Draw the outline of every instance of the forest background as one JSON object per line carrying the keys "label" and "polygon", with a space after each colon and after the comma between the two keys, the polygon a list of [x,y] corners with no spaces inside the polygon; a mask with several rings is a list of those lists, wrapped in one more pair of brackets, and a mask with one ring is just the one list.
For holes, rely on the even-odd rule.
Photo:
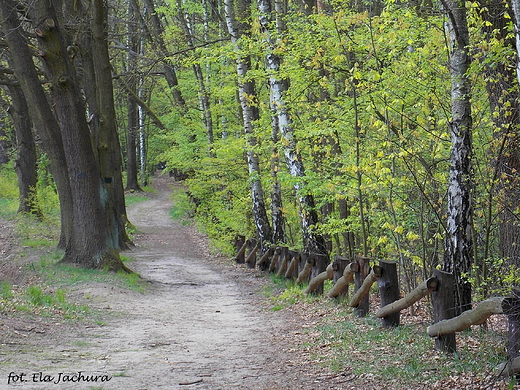
{"label": "forest background", "polygon": [[[178,194],[178,201],[191,213],[219,250],[231,253],[237,234],[259,239],[263,252],[273,243],[297,249],[346,256],[360,255],[398,261],[403,290],[410,291],[435,268],[456,271],[481,299],[496,293],[507,294],[519,281],[520,257],[518,215],[519,202],[518,77],[517,21],[520,17],[517,1],[390,1],[268,2],[191,0],[161,1],[146,0],[74,2],[40,1],[41,7],[9,0],[2,3],[1,78],[2,117],[0,159],[3,175],[9,175],[15,165],[20,178],[20,210],[43,217],[42,198],[54,190],[60,194],[62,233],[60,244],[66,250],[64,259],[90,266],[121,268],[117,252],[128,244],[125,228],[123,189],[138,191],[157,166],[184,182],[188,191]],[[450,238],[462,232],[465,261],[459,264],[450,254]],[[457,131],[457,104],[463,101],[468,105],[460,117],[469,118]],[[466,68],[455,74],[456,53],[464,53]],[[467,190],[466,198],[453,193],[457,183]],[[79,249],[94,236],[102,243]],[[40,85],[45,98],[38,101],[35,84]],[[73,224],[97,218],[90,226]],[[95,177],[86,188],[81,181]]]}

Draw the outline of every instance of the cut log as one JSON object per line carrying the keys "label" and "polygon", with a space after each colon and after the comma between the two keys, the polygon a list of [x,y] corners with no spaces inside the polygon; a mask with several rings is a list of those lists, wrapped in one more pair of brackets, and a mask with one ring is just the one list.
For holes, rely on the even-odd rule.
{"label": "cut log", "polygon": [[434,277],[432,277],[422,283],[403,298],[398,300],[379,309],[375,314],[376,317],[381,318],[385,317],[391,314],[402,310],[407,308],[436,289],[438,284],[438,280]]}
{"label": "cut log", "polygon": [[296,281],[297,284],[301,284],[308,280],[309,277],[313,268],[315,260],[314,256],[310,255],[308,255],[303,270],[300,272]]}
{"label": "cut log", "polygon": [[367,277],[366,277],[361,286],[356,292],[352,298],[349,305],[352,307],[357,307],[363,298],[369,293],[370,289],[373,284],[381,274],[381,267],[375,265]]}
{"label": "cut log", "polygon": [[343,275],[337,280],[335,284],[328,293],[327,296],[331,298],[339,296],[349,284],[353,282],[354,278],[354,274],[358,269],[358,263],[351,262],[344,270]]}
{"label": "cut log", "polygon": [[432,325],[427,328],[427,334],[431,337],[436,337],[453,333],[466,329],[472,325],[479,325],[485,322],[487,318],[494,314],[502,314],[503,312],[502,303],[504,299],[503,297],[494,297],[486,300],[477,305],[474,309],[466,311],[456,317],[438,322]]}
{"label": "cut log", "polygon": [[517,358],[510,360],[506,363],[502,363],[502,364],[498,366],[497,370],[499,376],[504,376],[508,377],[516,375],[520,373],[520,357],[517,357]]}
{"label": "cut log", "polygon": [[[326,272],[327,268],[330,263],[329,257],[326,255],[315,253],[313,255],[315,259],[313,269],[312,267],[310,278],[311,280],[320,274]],[[312,293],[319,295],[323,294],[324,290],[324,283],[319,283]]]}
{"label": "cut log", "polygon": [[318,275],[312,279],[311,280],[308,286],[304,292],[305,294],[309,294],[317,290],[320,285],[324,283],[325,280],[329,280],[333,278],[334,271],[333,268],[332,263],[327,266],[326,271],[323,272]]}

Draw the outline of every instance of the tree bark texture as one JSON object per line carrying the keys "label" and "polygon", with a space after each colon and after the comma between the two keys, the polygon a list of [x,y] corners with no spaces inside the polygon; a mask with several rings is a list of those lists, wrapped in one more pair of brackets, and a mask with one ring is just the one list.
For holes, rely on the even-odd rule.
{"label": "tree bark texture", "polygon": [[[257,140],[254,134],[254,122],[259,119],[259,114],[254,81],[248,79],[247,74],[251,66],[251,61],[249,56],[244,56],[240,54],[241,48],[240,49],[239,38],[244,32],[237,25],[235,14],[233,0],[225,0],[226,24],[237,54],[237,68],[238,90],[245,136],[248,146],[246,153],[250,178],[249,179],[252,202],[253,219],[255,223],[257,235],[264,253],[272,239],[272,232],[267,213],[264,197],[264,193],[261,181],[261,175],[259,159],[254,150],[257,144]],[[249,19],[250,17],[250,15],[244,15]]]}
{"label": "tree bark texture", "polygon": [[452,105],[451,110],[452,117],[449,126],[452,145],[451,149],[448,192],[448,213],[443,270],[455,274],[455,305],[457,313],[471,309],[471,285],[467,276],[471,271],[473,260],[472,237],[472,189],[473,185],[471,159],[472,155],[472,122],[470,97],[471,85],[467,73],[472,60],[468,52],[469,36],[465,5],[458,0],[443,0],[444,9],[447,15],[447,26],[449,34],[450,54],[449,65],[452,85],[451,92]]}

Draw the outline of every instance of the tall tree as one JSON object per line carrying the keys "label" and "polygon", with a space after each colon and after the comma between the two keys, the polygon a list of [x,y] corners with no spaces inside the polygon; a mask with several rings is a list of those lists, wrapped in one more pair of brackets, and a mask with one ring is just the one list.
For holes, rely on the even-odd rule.
{"label": "tall tree", "polygon": [[100,169],[93,150],[90,132],[85,115],[85,108],[74,68],[71,61],[64,30],[57,16],[53,1],[44,0],[33,3],[28,10],[40,48],[42,62],[48,79],[54,110],[52,110],[39,80],[18,16],[16,4],[11,0],[1,1],[0,11],[2,29],[10,33],[4,35],[12,57],[15,74],[27,100],[34,123],[38,123],[42,140],[51,160],[52,169],[59,192],[62,220],[65,224],[64,240],[65,254],[63,260],[91,268],[127,269],[122,263],[108,229],[107,222],[106,198],[107,192],[105,185],[100,179]]}
{"label": "tall tree", "polygon": [[[256,226],[257,235],[262,247],[262,252],[265,252],[267,244],[272,241],[272,236],[271,227],[267,215],[264,198],[264,192],[262,186],[259,159],[254,149],[257,144],[257,139],[254,133],[254,123],[259,119],[258,102],[256,95],[254,80],[248,78],[248,72],[251,67],[251,61],[250,56],[243,54],[239,40],[247,25],[243,22],[240,29],[236,21],[233,0],[225,0],[225,11],[228,30],[235,48],[237,55],[237,60],[238,94],[242,111],[242,117],[245,135],[248,146],[246,154],[250,177],[249,179],[252,201],[253,218]],[[245,10],[249,10],[248,14],[242,14],[240,20],[247,21],[251,19],[250,10],[250,5],[247,0],[243,5]]]}
{"label": "tall tree", "polygon": [[318,222],[318,218],[313,195],[304,191],[301,181],[305,176],[305,170],[301,156],[298,150],[291,116],[285,101],[284,93],[288,90],[288,80],[280,76],[281,57],[276,52],[276,43],[273,38],[272,25],[274,18],[270,0],[259,0],[258,4],[260,25],[266,45],[266,54],[265,59],[269,77],[270,99],[270,107],[275,110],[274,114],[276,115],[282,143],[284,147],[285,158],[290,174],[297,179],[297,183],[294,185],[299,202],[299,211],[305,250],[310,252],[327,254],[327,250],[322,236],[313,232],[313,228]]}
{"label": "tall tree", "polygon": [[447,16],[447,26],[449,35],[450,53],[449,64],[452,85],[451,92],[451,120],[449,124],[449,129],[452,144],[451,149],[448,194],[448,213],[443,270],[447,272],[453,272],[455,276],[455,294],[456,314],[471,309],[471,285],[469,279],[469,275],[473,261],[472,236],[472,190],[473,184],[471,160],[472,156],[472,121],[470,95],[471,91],[471,85],[468,73],[471,62],[469,51],[469,33],[467,19],[467,12],[464,2],[460,0],[443,0],[443,6]]}

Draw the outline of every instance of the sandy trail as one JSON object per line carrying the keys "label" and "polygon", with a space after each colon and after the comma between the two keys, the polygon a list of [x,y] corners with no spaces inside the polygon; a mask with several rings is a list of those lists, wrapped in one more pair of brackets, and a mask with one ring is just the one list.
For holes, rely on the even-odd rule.
{"label": "sandy trail", "polygon": [[[129,218],[137,228],[136,247],[125,254],[134,260],[128,265],[148,281],[144,292],[131,291],[100,283],[80,286],[74,291],[74,297],[87,299],[90,306],[105,313],[102,324],[93,325],[56,323],[30,323],[18,333],[24,336],[14,342],[0,345],[0,389],[96,389],[125,390],[184,389],[270,389],[319,389],[310,377],[301,377],[285,350],[289,346],[279,345],[274,341],[281,332],[292,332],[286,313],[269,311],[258,294],[264,281],[257,272],[244,272],[208,255],[203,238],[194,229],[170,218],[168,212],[172,204],[169,198],[170,191],[168,178],[156,178],[154,185],[158,190],[149,200],[130,206]],[[84,376],[101,375],[94,381],[65,382],[65,379],[75,379],[80,370]],[[103,383],[102,378],[110,380]]]}

